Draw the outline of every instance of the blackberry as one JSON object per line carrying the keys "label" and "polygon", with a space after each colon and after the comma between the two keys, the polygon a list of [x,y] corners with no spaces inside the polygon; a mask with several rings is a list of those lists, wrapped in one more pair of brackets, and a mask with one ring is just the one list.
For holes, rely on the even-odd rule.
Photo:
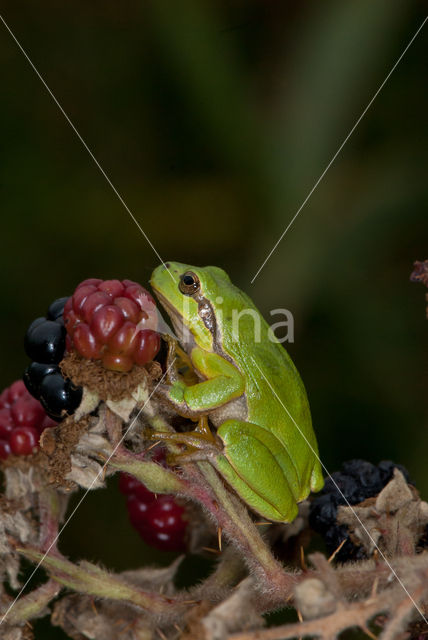
{"label": "blackberry", "polygon": [[414,484],[411,479],[409,473],[405,467],[401,464],[397,464],[390,460],[385,460],[380,462],[378,466],[381,476],[382,485],[384,486],[391,480],[393,476],[393,472],[394,468],[400,469],[408,484]]}
{"label": "blackberry", "polygon": [[365,557],[363,548],[353,544],[349,537],[349,532],[346,526],[337,524],[337,509],[339,505],[353,505],[361,503],[368,498],[376,496],[392,478],[394,468],[398,468],[403,474],[407,481],[409,481],[409,474],[403,466],[390,461],[382,461],[376,466],[364,460],[355,459],[343,463],[340,471],[335,472],[327,478],[323,489],[311,502],[309,522],[313,530],[321,534],[325,542],[329,554],[333,553],[345,539],[345,542],[335,557],[340,561],[354,560]]}
{"label": "blackberry", "polygon": [[24,347],[27,354],[34,361],[46,364],[57,364],[62,360],[65,349],[65,340],[66,332],[64,326],[56,321],[39,318],[32,323],[27,331],[24,342]]}
{"label": "blackberry", "polygon": [[161,550],[178,552],[184,550],[185,546],[185,537],[187,522],[184,517],[185,513],[184,507],[178,504],[172,496],[163,495],[153,502],[148,505],[143,523],[136,528],[144,541],[148,544]]}
{"label": "blackberry", "polygon": [[49,374],[44,377],[40,386],[39,399],[47,414],[55,419],[62,419],[66,414],[70,415],[74,413],[80,404],[82,399],[83,391],[81,387],[75,387],[70,380],[66,379],[59,372]]}
{"label": "blackberry", "polygon": [[23,382],[20,380],[15,382],[0,395],[0,459],[6,460],[11,454],[22,456],[30,455],[37,450],[40,435],[45,428],[53,426],[57,423],[50,419],[39,402],[29,394]]}
{"label": "blackberry", "polygon": [[332,494],[325,494],[323,495],[319,495],[311,504],[309,520],[310,526],[316,531],[324,535],[336,520],[337,514],[337,508],[338,504],[335,498]]}
{"label": "blackberry", "polygon": [[325,493],[333,495],[336,501],[336,504],[346,504],[347,501],[353,503],[361,502],[366,497],[362,497],[362,490],[356,478],[339,472],[335,472],[326,479],[323,491]]}
{"label": "blackberry", "polygon": [[359,484],[361,493],[358,502],[359,502],[380,492],[384,485],[382,481],[381,473],[378,467],[367,461],[357,459],[346,462],[342,464],[342,472],[346,475],[350,476],[356,480]]}
{"label": "blackberry", "polygon": [[64,308],[70,297],[63,297],[56,300],[49,306],[46,318],[38,318],[31,323],[26,334],[24,344],[27,355],[34,360],[27,368],[22,376],[26,387],[33,397],[40,401],[47,415],[57,421],[63,419],[65,415],[74,413],[81,401],[83,391],[81,387],[74,386],[70,380],[64,378],[58,365],[64,356],[66,345],[66,331],[64,325],[63,316]]}
{"label": "blackberry", "polygon": [[47,313],[47,319],[57,321],[63,324],[63,315],[64,307],[69,298],[68,296],[54,300],[49,307]]}
{"label": "blackberry", "polygon": [[36,362],[32,362],[25,371],[23,375],[23,380],[27,389],[34,397],[38,398],[40,395],[40,388],[45,376],[54,373],[60,373],[60,368],[56,365],[52,365]]}
{"label": "blackberry", "polygon": [[30,455],[37,448],[39,440],[39,432],[33,427],[19,427],[12,432],[9,439],[9,442],[11,450],[14,455]]}
{"label": "blackberry", "polygon": [[[186,508],[176,502],[175,496],[169,495],[162,495],[158,497],[132,476],[121,472],[119,479],[119,489],[125,495],[129,520],[145,543],[163,551],[184,551],[186,547],[185,541],[188,523],[186,516]],[[152,455],[152,459],[164,465],[164,452],[160,448]]]}
{"label": "blackberry", "polygon": [[67,333],[67,349],[73,348],[82,356],[88,359],[99,360],[106,369],[123,372],[130,371],[135,363],[141,366],[154,359],[160,347],[160,336],[157,330],[157,314],[155,302],[150,294],[139,284],[129,280],[113,280],[87,279],[78,285],[73,295],[65,304],[63,317]]}

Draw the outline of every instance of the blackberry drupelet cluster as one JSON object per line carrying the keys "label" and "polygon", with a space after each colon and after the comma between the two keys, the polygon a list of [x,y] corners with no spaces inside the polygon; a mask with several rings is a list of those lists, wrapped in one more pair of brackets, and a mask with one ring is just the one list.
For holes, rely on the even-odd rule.
{"label": "blackberry drupelet cluster", "polygon": [[55,420],[61,420],[64,416],[73,414],[81,402],[82,396],[82,389],[73,385],[71,381],[63,377],[58,365],[64,356],[66,345],[66,332],[63,317],[63,313],[68,297],[56,299],[50,306],[46,317],[39,317],[32,322],[27,331],[24,342],[25,351],[33,361],[26,370],[23,377],[25,385],[33,397],[40,401],[47,414]]}
{"label": "blackberry drupelet cluster", "polygon": [[[185,551],[186,547],[185,543],[187,526],[186,509],[176,502],[175,496],[169,495],[156,495],[148,490],[145,486],[132,476],[121,472],[119,482],[119,489],[126,497],[129,520],[145,543],[160,550],[180,552]],[[152,457],[159,462],[163,463],[163,452]]]}
{"label": "blackberry drupelet cluster", "polygon": [[332,553],[345,541],[343,545],[336,555],[336,559],[342,562],[364,558],[365,554],[362,547],[354,545],[350,538],[347,527],[336,522],[338,505],[356,505],[371,497],[376,496],[392,478],[394,468],[398,468],[409,483],[409,474],[403,466],[390,461],[382,461],[377,466],[364,460],[355,459],[343,463],[341,470],[333,473],[326,481],[323,489],[311,503],[309,521],[312,529],[321,534],[324,539],[328,552]]}
{"label": "blackberry drupelet cluster", "polygon": [[29,394],[22,380],[17,380],[0,394],[0,460],[6,460],[10,455],[23,456],[31,455],[37,450],[40,436],[45,428],[55,426],[56,422],[49,418],[40,403]]}
{"label": "blackberry drupelet cluster", "polygon": [[105,368],[112,371],[129,372],[135,364],[143,366],[155,357],[160,347],[160,337],[157,331],[157,314],[155,301],[145,288],[135,282],[128,280],[104,280],[92,278],[86,280],[79,284],[71,298],[66,302],[64,310],[64,321],[67,333],[67,350],[71,351],[73,348],[84,358],[100,361]]}

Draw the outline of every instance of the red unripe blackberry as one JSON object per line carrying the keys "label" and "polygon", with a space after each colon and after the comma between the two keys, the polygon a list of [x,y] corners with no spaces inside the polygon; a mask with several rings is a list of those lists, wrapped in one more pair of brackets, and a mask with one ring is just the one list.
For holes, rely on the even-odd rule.
{"label": "red unripe blackberry", "polygon": [[120,308],[109,304],[97,310],[93,315],[90,325],[90,329],[96,340],[100,340],[104,339],[108,341],[121,326],[125,322],[125,318]]}
{"label": "red unripe blackberry", "polygon": [[[134,477],[122,472],[119,479],[119,489],[127,498],[127,509],[130,522],[147,544],[164,551],[184,551],[186,547],[185,543],[186,531],[188,525],[185,508],[177,503],[173,495],[156,495],[150,491]],[[162,463],[164,458],[164,450],[159,448],[151,458]]]}
{"label": "red unripe blackberry", "polygon": [[22,396],[27,396],[25,384],[22,380],[18,380],[11,384],[9,388],[5,390],[7,395],[7,400],[11,406],[16,402],[16,400]]}
{"label": "red unripe blackberry", "polygon": [[110,280],[100,281],[98,288],[99,290],[108,294],[114,298],[122,295],[125,289],[125,287],[119,280],[115,279],[116,280]]}
{"label": "red unripe blackberry", "polygon": [[147,512],[149,505],[147,502],[141,500],[134,495],[127,498],[127,507],[129,519],[132,525],[139,531],[139,527],[144,526]]}
{"label": "red unripe blackberry", "polygon": [[66,344],[67,350],[74,349],[86,359],[100,360],[105,368],[123,372],[129,371],[134,364],[144,365],[155,357],[160,347],[160,335],[156,332],[157,324],[156,304],[150,294],[140,284],[130,281],[89,279],[79,284],[73,295],[66,303],[64,309],[64,323],[68,334]]}
{"label": "red unripe blackberry", "polygon": [[132,323],[137,324],[141,318],[140,309],[137,304],[130,299],[126,297],[116,297],[114,300],[114,304],[119,308],[124,318],[131,321]]}
{"label": "red unripe blackberry", "polygon": [[39,434],[36,428],[23,426],[15,429],[12,432],[9,439],[9,443],[13,454],[18,455],[31,455],[38,446],[39,438]]}
{"label": "red unripe blackberry", "polygon": [[42,422],[46,415],[41,404],[31,396],[27,395],[18,398],[11,408],[11,415],[16,426],[21,426],[36,427]]}
{"label": "red unripe blackberry", "polygon": [[0,459],[6,459],[11,455],[31,455],[38,447],[40,435],[45,428],[58,424],[48,417],[39,401],[33,398],[27,390],[22,380],[15,382],[0,395]]}
{"label": "red unripe blackberry", "polygon": [[85,358],[90,359],[96,359],[100,357],[101,353],[101,345],[95,338],[88,324],[83,322],[77,325],[73,333],[73,341],[75,349]]}
{"label": "red unripe blackberry", "polygon": [[0,410],[0,438],[4,438],[8,439],[9,436],[14,427],[10,407],[5,407]]}
{"label": "red unripe blackberry", "polygon": [[136,339],[134,350],[134,360],[138,365],[142,365],[149,361],[154,359],[158,352],[160,347],[160,343],[159,334],[147,329],[143,329],[138,332]]}
{"label": "red unripe blackberry", "polygon": [[5,460],[11,455],[11,448],[9,442],[10,441],[5,440],[1,439],[3,440],[0,440],[0,459]]}
{"label": "red unripe blackberry", "polygon": [[133,363],[132,357],[124,355],[114,354],[106,351],[102,358],[102,363],[105,368],[113,371],[124,372],[131,370]]}
{"label": "red unripe blackberry", "polygon": [[161,550],[170,551],[183,551],[185,548],[185,537],[187,522],[184,517],[185,515],[185,508],[178,504],[172,496],[163,495],[149,505],[144,514],[143,524],[136,526],[143,540],[148,544]]}

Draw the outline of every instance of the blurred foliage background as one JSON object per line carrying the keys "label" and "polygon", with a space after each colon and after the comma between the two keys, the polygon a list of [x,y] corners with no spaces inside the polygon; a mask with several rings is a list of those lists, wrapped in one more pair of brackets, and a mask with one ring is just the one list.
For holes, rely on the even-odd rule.
{"label": "blurred foliage background", "polygon": [[[288,347],[307,386],[323,461],[331,471],[351,456],[377,461],[389,457],[406,465],[423,494],[428,497],[427,456],[426,346],[427,334],[423,287],[408,283],[413,260],[428,258],[426,153],[428,97],[426,78],[427,27],[421,32],[287,234],[252,285],[253,276],[423,20],[423,4],[413,0],[290,1],[258,0],[169,0],[24,3],[20,0],[3,0],[2,14],[164,260],[221,265],[269,318],[269,310],[285,306],[295,317],[295,342]],[[69,294],[80,280],[90,276],[135,279],[145,284],[158,260],[5,29],[0,23],[0,54],[3,96],[0,104],[2,229],[0,319],[1,386],[5,386],[20,375],[27,362],[21,343],[27,326],[54,298]],[[161,562],[161,555],[147,550],[127,524],[125,510],[113,482],[110,491],[90,495],[64,534],[61,548],[73,558],[85,556],[121,570],[149,558]]]}

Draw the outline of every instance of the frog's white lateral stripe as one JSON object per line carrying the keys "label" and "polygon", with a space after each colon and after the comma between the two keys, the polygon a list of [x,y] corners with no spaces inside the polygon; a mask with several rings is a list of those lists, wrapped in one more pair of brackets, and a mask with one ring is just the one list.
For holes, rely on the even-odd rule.
{"label": "frog's white lateral stripe", "polygon": [[64,523],[48,548],[15,598],[4,613],[0,621],[0,627],[11,610],[18,600],[25,589],[32,579],[38,569],[42,564],[44,560],[51,550],[57,543],[61,535],[92,488],[99,478],[103,477],[104,471],[113,456],[124,440],[157,389],[166,377],[175,362],[175,357],[154,388],[135,417],[130,424],[97,474],[73,510]]}
{"label": "frog's white lateral stripe", "polygon": [[147,242],[157,257],[166,269],[165,263],[151,241],[118,191],[105,171],[102,167],[68,115],[42,76],[1,14],[0,19],[20,50],[62,114],[80,141],[107,182]]}
{"label": "frog's white lateral stripe", "polygon": [[252,362],[256,366],[258,370],[276,398],[304,439],[314,455],[318,460],[328,477],[333,483],[340,494],[365,532],[384,561],[403,589],[426,624],[428,624],[428,620],[403,583],[390,563],[374,540],[354,509],[345,496],[334,479],[331,475],[326,467],[321,460],[317,452],[312,446],[301,429],[279,397],[274,389],[255,360],[251,358]]}
{"label": "frog's white lateral stripe", "polygon": [[340,153],[352,135],[391,76],[414,41],[428,20],[427,15],[413,36],[375,93],[334,155],[320,176],[299,208],[259,268],[251,280],[252,285],[292,225],[313,194]]}

